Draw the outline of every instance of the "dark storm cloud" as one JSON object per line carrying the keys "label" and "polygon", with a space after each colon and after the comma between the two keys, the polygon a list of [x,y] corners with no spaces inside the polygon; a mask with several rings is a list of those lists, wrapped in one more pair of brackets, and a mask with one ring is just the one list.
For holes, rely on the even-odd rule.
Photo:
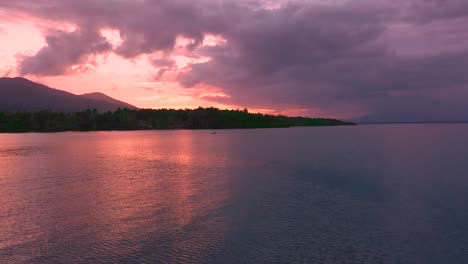
{"label": "dark storm cloud", "polygon": [[[93,49],[103,40],[96,29],[109,28],[119,30],[123,42],[112,51],[125,58],[132,58],[157,51],[170,55],[179,36],[191,41],[185,49],[186,56],[204,56],[212,58],[206,63],[191,64],[179,77],[180,83],[187,87],[203,84],[215,85],[231,97],[213,98],[209,100],[261,108],[291,109],[321,109],[333,114],[356,116],[363,120],[375,121],[468,119],[468,115],[464,106],[468,100],[468,62],[467,33],[455,38],[450,32],[460,32],[468,18],[468,2],[462,0],[348,1],[341,3],[322,1],[294,1],[270,6],[275,1],[223,1],[219,0],[189,1],[168,0],[150,1],[88,1],[6,1],[0,0],[0,7],[53,20],[77,24],[79,32],[92,28],[93,35],[79,40],[85,47],[71,53],[61,44],[74,46],[75,41],[67,41],[78,33],[55,34],[51,43],[34,56],[22,58],[20,69],[22,74],[59,75],[72,65],[86,63],[89,55],[108,52],[111,48]],[[158,71],[156,79],[162,78],[165,72],[175,67],[171,59],[156,59],[150,61]],[[206,34],[221,36],[226,41],[214,46],[200,46]]]}
{"label": "dark storm cloud", "polygon": [[[225,33],[227,41],[225,45],[201,48],[200,53],[213,59],[209,62],[191,65],[191,71],[180,76],[181,83],[188,87],[204,83],[226,88],[231,103],[279,107],[284,109],[309,106],[341,114],[353,111],[369,113],[358,119],[369,121],[424,120],[428,121],[468,119],[468,112],[465,106],[468,101],[468,49],[413,55],[402,55],[382,41],[389,27],[400,24],[411,30],[413,20],[420,24],[424,13],[428,13],[424,23],[444,19],[453,24],[453,19],[460,19],[461,13],[430,13],[435,7],[428,8],[421,11],[386,9],[381,6],[345,6],[323,7],[300,5],[291,5],[274,11],[266,12],[263,17],[245,18],[246,27],[238,26]],[[445,39],[445,34],[430,35],[430,40]],[[406,20],[395,20],[405,16]],[[447,6],[444,10],[453,10]],[[467,40],[459,38],[458,42]],[[447,46],[451,43],[442,43]]]}
{"label": "dark storm cloud", "polygon": [[222,87],[230,87],[229,92],[234,95],[232,100],[238,99],[255,101],[261,98],[266,102],[272,99],[282,101],[287,105],[315,101],[326,103],[335,97],[333,89],[337,88],[329,77],[335,77],[332,68],[330,72],[323,67],[331,68],[334,64],[348,60],[359,62],[387,56],[386,49],[370,45],[385,29],[385,16],[381,9],[375,7],[355,9],[352,7],[344,8],[290,5],[281,9],[265,12],[252,13],[250,17],[245,17],[242,23],[232,27],[225,35],[227,41],[225,45],[201,48],[200,54],[213,58],[209,62],[192,65],[190,72],[181,76],[181,83],[188,87],[201,83],[207,83]]}
{"label": "dark storm cloud", "polygon": [[79,69],[86,70],[85,65],[89,60],[91,56],[109,52],[112,48],[111,44],[95,30],[87,28],[81,28],[71,32],[67,32],[55,30],[47,33],[45,37],[46,45],[33,56],[20,56],[19,74],[26,75],[31,74],[41,76],[52,76],[65,74],[69,71],[71,66],[77,65]]}

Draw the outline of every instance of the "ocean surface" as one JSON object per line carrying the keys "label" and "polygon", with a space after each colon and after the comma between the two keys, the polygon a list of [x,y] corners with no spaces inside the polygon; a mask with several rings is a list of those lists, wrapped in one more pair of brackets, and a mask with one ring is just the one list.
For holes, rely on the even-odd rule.
{"label": "ocean surface", "polygon": [[419,124],[415,125],[364,125],[349,127],[323,127],[243,130],[191,131],[160,131],[0,134],[0,263],[413,263],[468,263],[468,124]]}

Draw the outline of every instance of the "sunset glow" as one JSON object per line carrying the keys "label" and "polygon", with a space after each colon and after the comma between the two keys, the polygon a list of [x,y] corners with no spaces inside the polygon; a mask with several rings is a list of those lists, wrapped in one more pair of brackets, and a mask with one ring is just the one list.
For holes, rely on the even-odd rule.
{"label": "sunset glow", "polygon": [[[384,1],[369,2],[351,1],[261,1],[257,3],[245,1],[206,1],[197,4],[180,1],[143,2],[121,1],[110,5],[86,1],[79,4],[69,0],[45,2],[25,1],[16,4],[10,1],[0,1],[0,76],[19,76],[76,94],[102,92],[142,108],[192,108],[200,106],[214,106],[224,108],[245,108],[266,113],[293,114],[370,121],[389,120],[462,120],[468,117],[462,106],[468,97],[466,64],[468,35],[464,29],[468,20],[463,14],[452,11],[464,8],[456,0],[448,1],[443,7],[433,3],[423,4],[416,0],[411,4],[388,3]],[[436,109],[431,107],[435,102],[441,106]],[[442,93],[452,96],[437,96]]]}
{"label": "sunset glow", "polygon": [[246,263],[408,263],[415,264],[468,263],[468,162],[468,0],[0,0],[0,264],[7,263]]}

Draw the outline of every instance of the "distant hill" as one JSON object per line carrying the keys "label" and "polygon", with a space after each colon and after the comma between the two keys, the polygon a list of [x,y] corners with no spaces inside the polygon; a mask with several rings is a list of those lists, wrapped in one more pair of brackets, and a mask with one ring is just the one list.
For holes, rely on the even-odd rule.
{"label": "distant hill", "polygon": [[43,110],[47,110],[57,112],[77,112],[89,109],[96,109],[101,112],[110,111],[114,111],[119,108],[139,109],[136,107],[124,102],[120,101],[101,93],[92,93],[80,95],[76,95],[65,91],[54,89],[38,83],[22,78],[0,78],[0,112],[35,112]]}

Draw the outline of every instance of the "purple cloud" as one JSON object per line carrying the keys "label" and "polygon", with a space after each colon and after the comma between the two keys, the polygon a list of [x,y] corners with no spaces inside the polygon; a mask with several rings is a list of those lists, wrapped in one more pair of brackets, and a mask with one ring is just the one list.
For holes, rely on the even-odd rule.
{"label": "purple cloud", "polygon": [[464,0],[413,0],[409,1],[399,0],[400,1],[395,1],[395,5],[400,6],[403,19],[407,19],[411,21],[414,21],[422,23],[429,23],[437,20],[454,19],[466,17],[468,14],[468,2]]}
{"label": "purple cloud", "polygon": [[82,27],[72,32],[58,31],[60,30],[49,31],[45,37],[46,45],[33,56],[28,56],[24,55],[20,56],[20,62],[18,70],[21,75],[27,75],[29,74],[41,76],[52,76],[65,74],[72,70],[71,67],[77,65],[78,70],[86,71],[88,69],[85,64],[89,62],[90,56],[106,53],[112,50],[112,45],[104,37],[99,34],[97,30],[93,30],[85,27]]}
{"label": "purple cloud", "polygon": [[[174,69],[175,63],[169,57],[175,52],[196,58],[209,57],[209,61],[191,64],[178,77],[179,83],[188,88],[198,85],[214,85],[230,97],[219,98],[222,102],[259,108],[292,109],[310,109],[310,115],[314,108],[337,114],[355,116],[357,120],[374,121],[411,121],[468,120],[468,112],[464,109],[468,98],[468,35],[465,29],[468,19],[468,3],[462,0],[352,1],[337,2],[299,1],[215,1],[206,0],[196,1],[169,0],[151,1],[93,1],[89,0],[15,1],[0,0],[0,6],[11,11],[78,25],[77,32],[58,32],[46,34],[47,45],[34,56],[21,58],[19,69],[22,74],[51,75],[64,74],[72,65],[85,65],[93,55],[113,52],[126,59],[161,52],[168,57],[149,60],[158,71],[156,79],[161,79],[165,72]],[[113,49],[98,31],[105,28],[119,30],[123,42]],[[208,34],[222,37],[225,41],[213,46],[202,46],[203,41]],[[184,50],[176,49],[177,40],[180,36],[190,41]]]}

